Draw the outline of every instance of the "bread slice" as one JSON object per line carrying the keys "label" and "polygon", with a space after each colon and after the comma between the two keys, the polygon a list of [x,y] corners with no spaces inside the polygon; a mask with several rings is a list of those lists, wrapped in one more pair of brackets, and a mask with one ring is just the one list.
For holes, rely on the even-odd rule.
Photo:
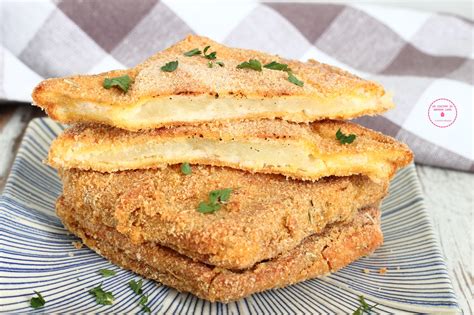
{"label": "bread slice", "polygon": [[[222,125],[218,123],[158,129],[138,132],[131,132],[107,126],[86,124],[73,126],[67,130],[52,143],[47,161],[52,166],[58,168],[75,168],[105,172],[111,172],[123,170],[157,168],[186,162],[208,165],[225,166],[254,172],[280,174],[297,179],[316,180],[322,177],[361,174],[369,176],[374,180],[385,180],[391,177],[397,170],[412,161],[412,154],[408,147],[387,136],[351,123],[339,121],[325,121],[309,124],[295,124],[280,120],[263,120],[231,123]],[[345,134],[355,134],[356,138],[352,144],[342,144],[336,138],[336,134],[339,129]]]}
{"label": "bread slice", "polygon": [[[32,95],[34,103],[45,110],[50,117],[63,123],[84,122],[97,122],[130,130],[149,129],[173,125],[193,124],[218,120],[240,120],[245,119],[280,118],[295,122],[308,122],[324,119],[347,119],[381,113],[393,107],[392,99],[379,84],[362,79],[340,69],[311,60],[304,62],[283,59],[277,56],[255,51],[227,47],[204,37],[191,35],[173,46],[156,54],[134,68],[103,73],[96,75],[83,75],[45,80],[36,87]],[[304,83],[302,87],[294,84],[288,80],[288,73],[262,67],[262,71],[236,68],[240,64],[255,58],[263,66],[273,61],[286,64],[291,68],[293,75]],[[117,88],[104,89],[104,79],[117,77],[127,75],[134,81],[127,92]],[[186,57],[184,53],[196,48],[202,51],[206,46],[210,46],[208,53],[215,51],[217,59],[210,60],[202,56]],[[172,72],[164,72],[160,68],[170,61],[178,61],[178,68]],[[222,68],[217,62],[223,62]]]}
{"label": "bread slice", "polygon": [[[373,205],[378,205],[387,192],[388,182],[376,183],[363,176],[323,179],[314,183],[286,179],[282,176],[250,173],[227,168],[192,165],[192,175],[183,175],[178,166],[157,170],[144,170],[107,173],[75,170],[62,170],[63,199],[74,208],[81,221],[88,222],[93,225],[106,225],[129,237],[134,243],[155,242],[201,262],[228,269],[242,269],[250,267],[259,261],[273,258],[297,246],[304,238],[324,230],[326,226],[339,222],[350,221],[357,209]],[[204,214],[197,211],[200,202],[207,201],[210,190],[232,188],[229,200],[217,212]]]}
{"label": "bread slice", "polygon": [[239,299],[254,293],[270,289],[282,287],[336,271],[361,257],[371,253],[383,243],[383,237],[380,227],[380,211],[375,208],[361,210],[350,224],[340,224],[329,227],[321,234],[308,237],[298,246],[269,261],[260,262],[245,270],[233,270],[218,268],[195,261],[168,248],[150,242],[135,244],[128,238],[114,229],[104,225],[91,224],[87,221],[77,220],[75,216],[76,210],[59,198],[57,205],[57,213],[65,225],[71,232],[80,237],[86,245],[114,263],[120,266],[184,292],[190,292],[199,297],[212,301],[226,302]]}

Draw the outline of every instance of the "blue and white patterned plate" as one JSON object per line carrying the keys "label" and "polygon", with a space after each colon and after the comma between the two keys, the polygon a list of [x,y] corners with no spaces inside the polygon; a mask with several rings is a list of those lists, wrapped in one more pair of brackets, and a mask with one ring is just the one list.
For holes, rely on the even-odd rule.
{"label": "blue and white patterned plate", "polygon": [[[32,312],[28,302],[35,290],[41,292],[46,300],[45,307],[36,311],[50,313],[89,313],[104,312],[125,313],[140,312],[139,299],[128,287],[128,281],[140,278],[131,272],[118,268],[87,248],[77,249],[71,243],[77,239],[66,231],[55,214],[54,203],[61,190],[61,185],[55,171],[42,163],[51,141],[62,130],[62,126],[48,119],[34,119],[27,130],[0,202],[0,310],[6,312]],[[143,292],[149,295],[149,305],[154,313],[211,313],[216,314],[267,313],[351,313],[359,306],[358,297],[363,294],[370,305],[378,303],[377,312],[458,312],[458,306],[445,265],[428,217],[414,166],[412,165],[398,173],[391,185],[390,194],[383,203],[382,225],[385,238],[385,244],[369,257],[363,258],[334,274],[318,279],[311,280],[282,289],[267,291],[230,304],[211,303],[148,280],[144,281]],[[97,305],[88,290],[102,283],[105,290],[114,292],[116,299],[112,306]],[[104,278],[97,273],[102,267],[117,271],[117,276]],[[388,272],[380,275],[379,270],[386,267]]]}

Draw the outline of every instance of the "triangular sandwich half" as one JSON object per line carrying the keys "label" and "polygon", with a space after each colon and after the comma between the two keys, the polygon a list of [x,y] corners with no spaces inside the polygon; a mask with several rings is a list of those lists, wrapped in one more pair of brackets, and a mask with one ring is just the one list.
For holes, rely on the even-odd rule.
{"label": "triangular sandwich half", "polygon": [[75,168],[105,172],[139,169],[158,168],[181,163],[191,163],[207,165],[224,166],[260,173],[282,174],[297,179],[315,180],[328,176],[346,176],[359,174],[366,175],[375,180],[390,178],[397,170],[411,162],[413,155],[407,146],[390,137],[349,122],[327,120],[308,124],[297,124],[279,120],[259,120],[238,122],[223,124],[215,123],[148,130],[132,132],[108,126],[93,124],[77,124],[69,128],[52,143],[47,162],[55,168]]}
{"label": "triangular sandwich half", "polygon": [[46,110],[49,116],[62,123],[83,122],[102,123],[129,130],[150,129],[165,126],[191,124],[213,121],[273,118],[280,118],[294,122],[308,122],[325,119],[349,119],[361,116],[381,113],[393,107],[391,97],[379,84],[365,80],[340,69],[312,60],[305,62],[289,60],[261,52],[227,47],[204,37],[192,35],[163,51],[156,54],[134,68],[108,72],[96,75],[82,75],[44,80],[38,85],[32,95],[35,104]]}

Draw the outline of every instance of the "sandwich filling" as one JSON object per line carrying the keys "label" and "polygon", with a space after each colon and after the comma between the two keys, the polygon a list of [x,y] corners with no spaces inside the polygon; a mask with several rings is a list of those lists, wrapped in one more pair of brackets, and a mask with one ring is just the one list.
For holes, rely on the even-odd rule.
{"label": "sandwich filling", "polygon": [[137,130],[144,128],[176,125],[185,123],[189,124],[217,120],[269,119],[280,118],[295,122],[309,122],[324,119],[348,119],[357,117],[363,114],[375,114],[382,108],[387,109],[392,107],[391,97],[387,94],[379,98],[360,98],[341,95],[329,101],[323,98],[311,97],[286,97],[272,98],[250,97],[239,99],[232,97],[216,97],[208,95],[194,96],[185,96],[159,97],[122,107],[111,106],[92,102],[70,102],[65,106],[57,107],[55,114],[63,122],[77,121],[89,121],[114,125],[124,129]]}
{"label": "sandwich filling", "polygon": [[[282,174],[291,178],[314,180],[327,176],[346,176],[356,174],[366,175],[375,180],[389,179],[398,167],[409,162],[411,158],[411,152],[403,145],[390,138],[353,124],[335,121],[318,122],[310,125],[302,124],[293,124],[278,120],[254,122],[241,122],[224,125],[212,124],[145,131],[135,133],[110,127],[92,125],[72,126],[52,144],[48,160],[50,165],[60,168],[75,168],[105,172],[109,172],[136,169],[161,168],[172,164],[191,163],[231,167],[256,172]],[[341,130],[356,137],[354,142],[342,144],[335,136]]]}

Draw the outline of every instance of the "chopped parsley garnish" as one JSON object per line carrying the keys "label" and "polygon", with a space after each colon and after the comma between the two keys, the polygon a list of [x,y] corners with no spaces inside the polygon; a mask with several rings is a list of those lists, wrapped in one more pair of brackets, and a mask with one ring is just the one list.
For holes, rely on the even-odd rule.
{"label": "chopped parsley garnish", "polygon": [[[202,54],[204,58],[211,60],[217,59],[216,58],[217,52],[215,51],[208,54],[207,53],[207,52],[211,46],[210,47],[209,45],[205,47],[202,52],[197,48],[196,48],[184,53],[184,55],[190,57]],[[213,65],[210,61],[208,64],[209,69],[213,67]],[[218,65],[223,66],[223,63],[221,62],[216,62]]]}
{"label": "chopped parsley garnish", "polygon": [[132,279],[129,283],[129,287],[133,290],[135,294],[139,295],[142,294],[142,290],[143,280],[141,279],[138,281],[136,281]]}
{"label": "chopped parsley garnish", "polygon": [[[288,73],[288,81],[298,86],[302,87],[304,84],[304,82],[298,79],[291,71],[287,64],[282,64],[275,61],[273,61],[263,66],[265,68],[273,70],[283,71]],[[244,62],[238,65],[237,67],[238,69],[242,69],[246,68],[251,69],[258,71],[262,71],[262,67],[260,62],[259,61],[254,59],[250,59],[248,62]]]}
{"label": "chopped parsley garnish", "polygon": [[222,202],[224,203],[228,201],[229,200],[232,189],[228,188],[220,190],[214,190],[209,193],[209,200],[211,203]]}
{"label": "chopped parsley garnish", "polygon": [[96,297],[96,303],[102,305],[112,305],[114,300],[114,297],[112,292],[106,292],[101,288],[102,284],[102,282],[99,286],[89,290],[89,293]]}
{"label": "chopped parsley garnish", "polygon": [[125,76],[121,76],[112,78],[105,78],[103,82],[103,87],[107,89],[109,89],[115,86],[116,87],[120,88],[123,92],[127,92],[132,82],[132,79],[127,75],[123,75]]}
{"label": "chopped parsley garnish", "polygon": [[205,58],[213,60],[214,59],[216,59],[216,52],[213,52],[208,55],[205,55]]}
{"label": "chopped parsley garnish", "polygon": [[151,313],[151,309],[146,305],[148,301],[148,297],[147,295],[143,295],[140,299],[139,301],[139,305],[143,306],[142,307],[142,311],[147,313]]}
{"label": "chopped parsley garnish", "polygon": [[232,189],[228,188],[220,190],[214,190],[208,193],[208,202],[202,202],[198,205],[198,209],[197,210],[201,213],[212,213],[220,209],[222,203],[226,203],[229,200]]}
{"label": "chopped parsley garnish", "polygon": [[294,84],[301,87],[304,85],[304,82],[299,80],[298,78],[294,76],[292,72],[288,72],[288,81],[289,81]]}
{"label": "chopped parsley garnish", "polygon": [[185,56],[190,57],[197,55],[200,55],[201,53],[201,52],[198,48],[194,48],[196,49],[193,49],[189,51],[184,53]]}
{"label": "chopped parsley garnish", "polygon": [[182,173],[185,175],[189,175],[193,172],[192,171],[191,167],[189,163],[185,162],[186,163],[182,163],[180,168]]}
{"label": "chopped parsley garnish", "polygon": [[216,59],[216,56],[217,52],[214,52],[216,51],[209,53],[211,54],[206,54],[207,50],[211,47],[210,46],[206,46],[203,51],[203,53],[204,57],[211,60]]}
{"label": "chopped parsley garnish", "polygon": [[273,70],[284,71],[291,71],[287,64],[283,64],[273,61],[263,66],[265,68]]}
{"label": "chopped parsley garnish", "polygon": [[112,270],[104,269],[100,269],[99,272],[103,277],[108,277],[115,276],[116,274],[116,272]]}
{"label": "chopped parsley garnish", "polygon": [[32,297],[30,300],[30,306],[35,309],[36,309],[40,308],[44,306],[46,302],[42,295],[37,291],[34,291],[34,293],[38,296],[36,297]]}
{"label": "chopped parsley garnish", "polygon": [[378,304],[372,305],[374,306],[369,306],[365,301],[364,296],[360,295],[359,298],[360,305],[353,313],[353,315],[361,315],[365,313],[370,313],[370,311],[378,306]]}
{"label": "chopped parsley garnish", "polygon": [[172,61],[167,63],[163,66],[161,68],[162,71],[167,72],[172,72],[176,70],[178,66],[178,61],[176,60],[177,61]]}
{"label": "chopped parsley garnish", "polygon": [[286,64],[279,63],[275,61],[273,61],[263,66],[266,68],[273,70],[284,71],[288,73],[288,81],[298,86],[302,87],[304,84],[304,82],[300,80],[295,76],[294,75],[288,65]]}
{"label": "chopped parsley garnish", "polygon": [[342,144],[350,144],[356,139],[356,135],[354,134],[344,135],[346,134],[342,133],[340,127],[336,133],[336,139]]}
{"label": "chopped parsley garnish", "polygon": [[214,204],[206,202],[201,202],[198,206],[198,211],[201,213],[212,213],[220,209],[221,207],[221,205],[216,203],[217,204]]}
{"label": "chopped parsley garnish", "polygon": [[260,62],[258,60],[254,59],[250,59],[249,61],[243,62],[236,67],[239,69],[244,69],[246,68],[251,69],[257,71],[262,71],[262,67]]}

